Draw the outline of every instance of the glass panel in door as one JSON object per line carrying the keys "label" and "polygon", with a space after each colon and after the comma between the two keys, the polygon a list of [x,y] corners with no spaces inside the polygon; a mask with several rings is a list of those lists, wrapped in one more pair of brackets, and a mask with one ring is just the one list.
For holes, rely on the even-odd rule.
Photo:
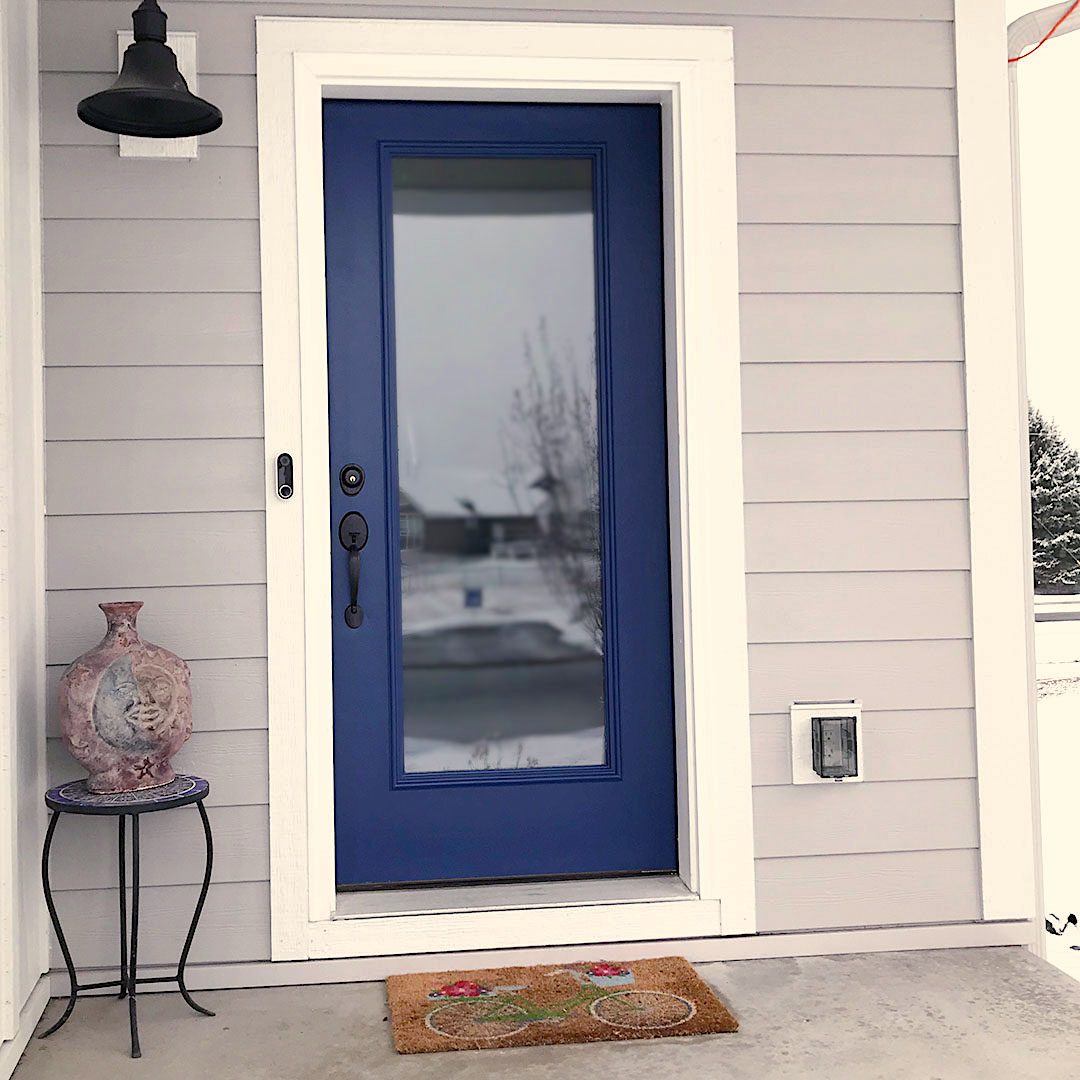
{"label": "glass panel in door", "polygon": [[605,754],[603,639],[597,404],[593,164],[590,158],[398,157],[391,162],[405,772],[409,773],[604,764]]}

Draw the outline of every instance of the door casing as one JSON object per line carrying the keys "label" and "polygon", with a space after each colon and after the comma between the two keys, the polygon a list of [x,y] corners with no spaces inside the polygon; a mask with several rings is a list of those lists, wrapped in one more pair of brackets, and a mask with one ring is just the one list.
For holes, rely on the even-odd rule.
{"label": "door casing", "polygon": [[[278,960],[753,933],[755,929],[740,402],[732,30],[723,27],[258,18],[257,23],[267,528],[272,958]],[[680,885],[630,891],[572,883],[563,892],[512,885],[475,903],[428,889],[423,903],[385,893],[385,905],[339,913],[334,878],[333,758],[329,519],[326,320],[322,185],[321,104],[323,97],[493,101],[655,102],[661,105],[664,126],[665,288],[673,627],[675,663]],[[295,458],[297,495],[286,502],[276,496],[273,462],[285,450]]]}

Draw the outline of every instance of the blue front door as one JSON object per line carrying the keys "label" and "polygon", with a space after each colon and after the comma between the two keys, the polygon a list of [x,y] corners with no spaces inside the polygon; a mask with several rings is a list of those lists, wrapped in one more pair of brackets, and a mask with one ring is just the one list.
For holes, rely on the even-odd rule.
{"label": "blue front door", "polygon": [[675,872],[677,849],[664,358],[660,113],[657,106],[360,102],[333,100],[324,103],[331,520],[337,880],[341,888],[430,882]]}

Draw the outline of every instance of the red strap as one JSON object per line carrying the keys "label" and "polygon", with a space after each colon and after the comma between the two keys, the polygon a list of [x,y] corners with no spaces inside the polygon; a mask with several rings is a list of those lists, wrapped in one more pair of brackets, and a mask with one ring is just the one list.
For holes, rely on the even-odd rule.
{"label": "red strap", "polygon": [[1044,45],[1057,31],[1069,16],[1073,14],[1080,6],[1080,0],[1074,0],[1070,7],[1066,10],[1042,39],[1034,46],[1026,52],[1015,57],[1009,58],[1008,63],[1014,63],[1031,55]]}

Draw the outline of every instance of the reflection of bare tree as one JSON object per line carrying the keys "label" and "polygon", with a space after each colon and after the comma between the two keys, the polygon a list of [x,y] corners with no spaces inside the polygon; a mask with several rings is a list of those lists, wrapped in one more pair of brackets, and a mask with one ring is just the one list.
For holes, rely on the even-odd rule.
{"label": "reflection of bare tree", "polygon": [[510,414],[511,424],[504,437],[507,477],[512,492],[530,488],[543,492],[543,502],[538,512],[540,564],[549,586],[571,609],[575,618],[587,628],[599,650],[603,643],[602,587],[600,565],[600,514],[595,362],[591,355],[583,366],[569,345],[559,355],[550,341],[545,322],[541,320],[534,339],[527,333],[524,343],[526,381],[514,393]]}

